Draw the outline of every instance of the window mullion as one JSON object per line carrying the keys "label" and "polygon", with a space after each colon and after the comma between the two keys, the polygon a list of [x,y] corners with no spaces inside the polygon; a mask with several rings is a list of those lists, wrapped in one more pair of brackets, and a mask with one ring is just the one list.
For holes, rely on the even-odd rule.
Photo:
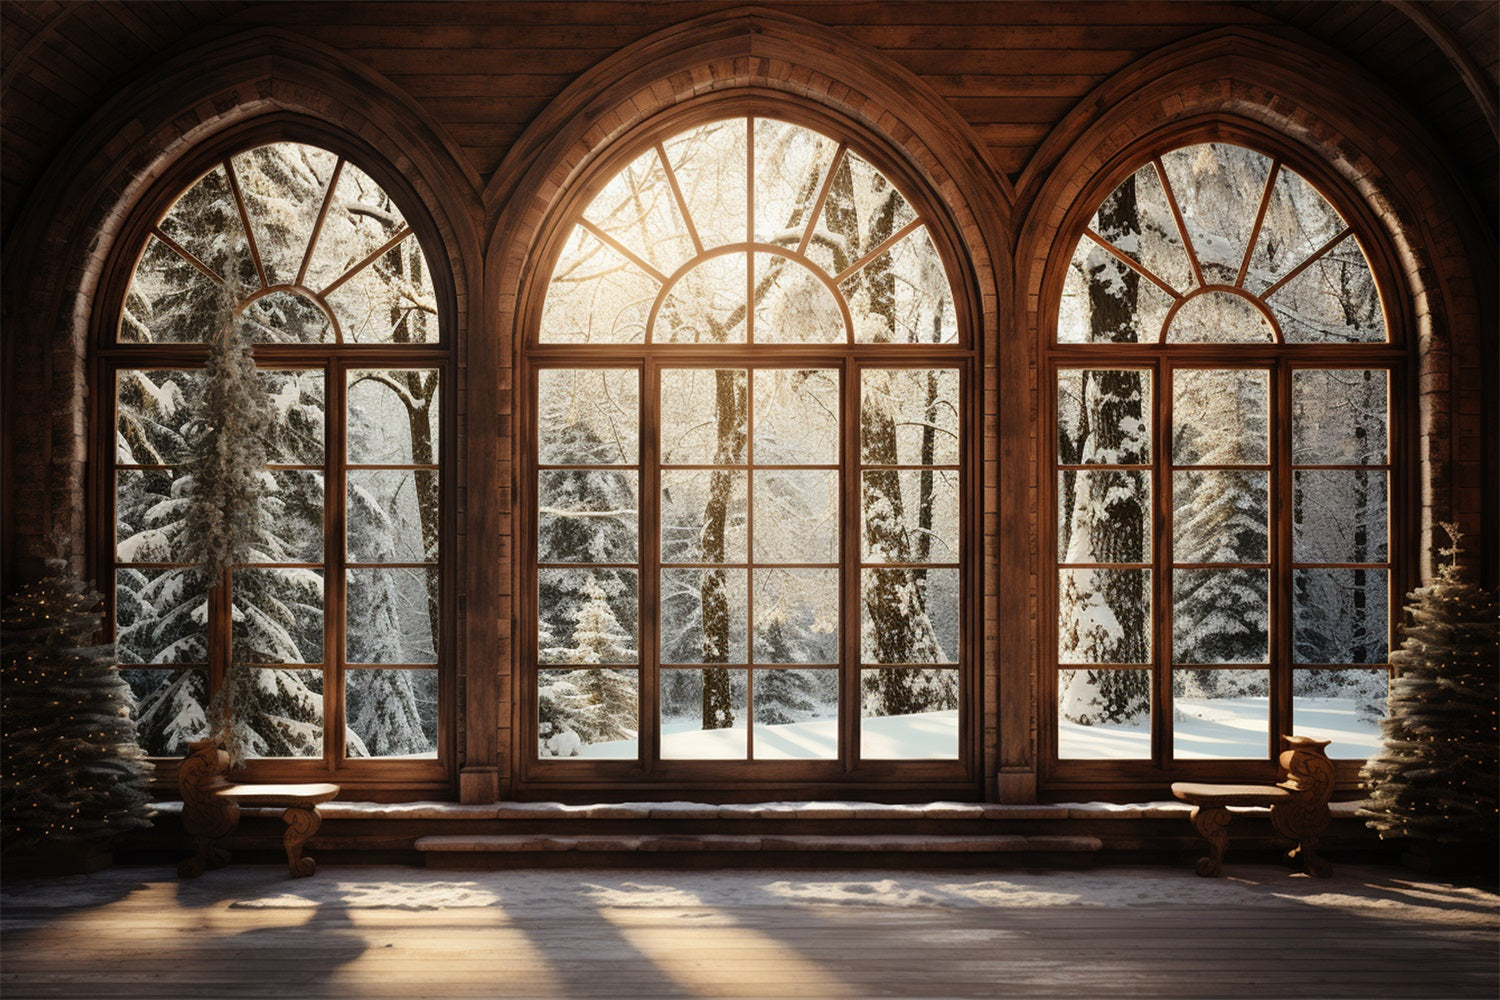
{"label": "window mullion", "polygon": [[331,359],[324,371],[325,384],[324,459],[325,463],[324,544],[325,571],[324,626],[324,695],[325,759],[330,769],[334,769],[346,758],[345,647],[347,596],[347,374],[344,362]]}
{"label": "window mullion", "polygon": [[1273,577],[1272,633],[1268,649],[1271,671],[1271,724],[1269,753],[1273,760],[1279,755],[1281,733],[1291,733],[1295,721],[1292,716],[1293,662],[1293,524],[1291,453],[1292,449],[1291,361],[1283,359],[1271,369],[1274,415],[1271,425],[1274,429],[1270,443],[1275,482],[1270,500],[1272,524],[1270,557]]}
{"label": "window mullion", "polygon": [[1152,453],[1153,480],[1152,499],[1154,508],[1150,560],[1153,570],[1152,648],[1156,696],[1153,700],[1153,761],[1159,766],[1168,768],[1173,760],[1173,659],[1172,650],[1173,608],[1172,567],[1175,561],[1172,496],[1173,480],[1171,449],[1174,419],[1172,382],[1176,373],[1168,361],[1159,361],[1152,371],[1155,384],[1151,396],[1154,403]]}
{"label": "window mullion", "polygon": [[639,446],[637,457],[638,482],[637,555],[639,572],[637,621],[639,713],[637,751],[644,770],[650,774],[660,757],[660,618],[661,614],[660,519],[660,365],[648,359],[638,368],[640,381]]}
{"label": "window mullion", "polygon": [[841,416],[840,495],[843,508],[840,512],[841,535],[839,545],[841,566],[840,655],[841,666],[839,710],[840,759],[845,773],[856,769],[860,758],[861,690],[863,671],[861,644],[861,537],[860,530],[862,478],[859,467],[860,401],[862,397],[863,370],[847,359],[841,366]]}

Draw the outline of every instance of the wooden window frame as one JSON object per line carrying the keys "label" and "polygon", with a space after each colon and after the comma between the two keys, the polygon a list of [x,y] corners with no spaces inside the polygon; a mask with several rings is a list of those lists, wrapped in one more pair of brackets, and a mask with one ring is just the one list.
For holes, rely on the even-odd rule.
{"label": "wooden window frame", "polygon": [[[157,181],[132,212],[117,245],[124,249],[109,262],[94,319],[90,360],[91,404],[89,551],[104,593],[107,619],[113,629],[116,569],[124,567],[115,556],[115,388],[117,372],[130,369],[203,369],[210,349],[202,343],[138,343],[118,339],[117,328],[127,289],[149,237],[162,238],[158,222],[179,197],[215,166],[228,166],[233,155],[282,141],[319,147],[367,173],[401,209],[406,221],[398,233],[319,293],[331,293],[352,274],[412,236],[422,245],[437,302],[437,341],[420,344],[351,343],[343,338],[336,317],[324,308],[335,341],[313,344],[255,343],[252,353],[257,369],[321,371],[324,380],[323,465],[315,468],[324,475],[323,562],[263,564],[268,567],[316,568],[324,575],[323,662],[306,668],[323,674],[323,753],[315,758],[250,758],[236,774],[253,781],[338,781],[363,798],[383,799],[446,794],[455,786],[457,613],[461,561],[457,552],[456,471],[459,451],[452,329],[456,309],[445,258],[431,250],[439,244],[436,231],[409,185],[374,150],[312,122],[278,115],[203,144]],[[356,669],[437,669],[438,711],[435,758],[346,757],[344,605],[348,570],[369,564],[349,560],[345,533],[347,474],[368,464],[346,461],[347,373],[356,369],[435,369],[439,379],[438,447],[432,467],[439,470],[439,547],[440,627],[433,664],[358,664]],[[211,692],[219,688],[230,665],[230,582],[227,577],[208,594],[207,664],[141,666],[153,670],[206,669]],[[238,309],[277,291],[298,292],[296,284],[267,285],[252,226],[245,227],[262,287],[245,298]],[[158,785],[175,784],[175,757],[153,758]],[[299,272],[304,272],[331,199],[324,199]],[[231,184],[244,224],[245,206],[237,184]]]}
{"label": "wooden window frame", "polygon": [[[1410,587],[1420,531],[1412,521],[1419,508],[1416,485],[1415,373],[1406,331],[1409,309],[1395,265],[1367,206],[1326,169],[1279,138],[1211,121],[1145,140],[1120,153],[1081,191],[1049,259],[1040,324],[1038,415],[1039,611],[1037,709],[1040,789],[1046,797],[1162,795],[1171,780],[1274,781],[1280,734],[1292,732],[1293,683],[1296,671],[1320,667],[1294,662],[1291,581],[1300,564],[1292,559],[1291,373],[1300,369],[1366,369],[1387,371],[1387,451],[1385,463],[1359,467],[1387,472],[1387,560],[1360,566],[1387,570],[1387,637],[1394,640],[1403,595]],[[1156,341],[1128,343],[1059,343],[1056,330],[1064,276],[1079,239],[1091,239],[1159,288],[1160,282],[1093,232],[1087,222],[1104,199],[1133,172],[1152,163],[1165,180],[1161,157],[1172,150],[1208,141],[1240,145],[1265,155],[1274,165],[1257,206],[1249,247],[1258,239],[1278,169],[1292,169],[1344,217],[1345,228],[1255,298],[1263,300],[1344,239],[1358,239],[1381,301],[1387,339],[1380,343],[1287,343],[1274,316],[1258,306],[1273,330],[1274,343],[1168,343],[1165,333],[1186,296],[1177,294]],[[1171,372],[1186,368],[1248,369],[1268,371],[1268,655],[1264,667],[1271,681],[1265,759],[1174,759],[1172,755],[1171,698],[1172,535]],[[1060,759],[1058,741],[1058,679],[1062,671],[1087,665],[1060,664],[1058,652],[1059,574],[1057,510],[1058,372],[1070,369],[1141,369],[1152,378],[1150,481],[1151,663],[1121,667],[1151,671],[1151,759]],[[1355,787],[1362,759],[1334,760],[1339,788]],[[1199,292],[1238,286],[1202,285],[1202,264],[1189,239],[1182,238]],[[1179,234],[1185,233],[1180,210],[1168,193]],[[1236,281],[1244,281],[1249,250]]]}
{"label": "wooden window frame", "polygon": [[[894,799],[982,797],[980,618],[982,604],[980,542],[978,396],[982,379],[975,322],[977,311],[953,263],[957,243],[924,186],[892,156],[817,109],[741,96],[662,115],[614,146],[558,205],[549,222],[529,288],[518,314],[517,466],[515,536],[516,670],[512,711],[515,783],[522,796],[585,800],[629,795],[646,798],[694,794],[713,799],[836,795],[858,786],[861,793]],[[737,117],[774,119],[817,130],[878,168],[908,200],[918,218],[847,269],[849,273],[923,223],[949,277],[959,335],[957,342],[931,345],[858,343],[849,332],[843,342],[792,344],[746,343],[723,345],[692,345],[651,342],[584,345],[538,341],[547,280],[574,224],[603,185],[636,156],[698,125]],[[660,659],[657,607],[646,598],[659,587],[660,545],[657,502],[661,471],[655,436],[660,424],[659,376],[668,368],[828,368],[840,371],[840,651],[839,758],[818,760],[662,760],[656,745]],[[640,672],[641,735],[637,758],[628,760],[554,760],[537,755],[537,516],[537,372],[554,369],[628,368],[640,372],[640,449],[637,465],[641,513],[638,524],[639,656],[632,668]],[[956,566],[962,595],[956,663],[929,666],[958,670],[960,690],[958,759],[858,760],[860,656],[859,593],[862,564],[859,511],[859,372],[871,368],[949,368],[959,372],[960,441],[960,555]],[[799,260],[801,253],[750,241],[704,250],[694,234],[696,252],[678,273],[719,254],[769,252]],[[724,666],[753,672],[760,667],[748,655],[745,663]],[[811,213],[817,219],[827,183]]]}

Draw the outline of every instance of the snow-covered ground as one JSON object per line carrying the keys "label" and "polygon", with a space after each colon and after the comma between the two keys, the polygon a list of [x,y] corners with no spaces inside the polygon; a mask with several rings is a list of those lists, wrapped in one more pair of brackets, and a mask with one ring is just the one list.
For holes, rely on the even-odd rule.
{"label": "snow-covered ground", "polygon": [[[1269,753],[1268,738],[1269,699],[1262,697],[1202,699],[1175,699],[1173,724],[1174,756],[1180,759],[1265,758]],[[1329,740],[1328,755],[1336,759],[1363,759],[1373,754],[1382,745],[1378,723],[1360,719],[1354,698],[1297,698],[1293,731],[1298,735]],[[1143,720],[1139,726],[1102,725],[1084,726],[1059,718],[1059,756],[1064,759],[1149,759],[1151,755],[1149,720]]]}
{"label": "snow-covered ground", "polygon": [[[1174,756],[1179,759],[1267,758],[1269,751],[1268,729],[1269,703],[1265,697],[1176,699],[1174,725]],[[958,745],[958,714],[953,710],[904,716],[869,718],[861,720],[861,756],[866,759],[955,759]],[[1329,755],[1337,759],[1362,759],[1380,748],[1379,724],[1360,719],[1354,698],[1300,698],[1296,700],[1296,734],[1330,740]],[[1137,726],[1084,726],[1059,719],[1059,750],[1063,759],[1150,759],[1149,721]],[[755,727],[756,759],[837,759],[837,719],[825,718],[806,722]],[[704,731],[683,719],[663,725],[662,757],[668,759],[745,759],[745,727]],[[618,740],[581,747],[579,756],[587,758],[635,758],[638,749],[634,740]]]}

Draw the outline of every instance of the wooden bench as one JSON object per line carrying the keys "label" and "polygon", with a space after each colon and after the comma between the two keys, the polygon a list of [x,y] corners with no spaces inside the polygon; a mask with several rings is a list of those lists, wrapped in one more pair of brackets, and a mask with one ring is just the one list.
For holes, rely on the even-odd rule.
{"label": "wooden bench", "polygon": [[1194,805],[1190,818],[1194,828],[1209,844],[1210,854],[1197,862],[1197,873],[1203,877],[1221,876],[1224,856],[1227,845],[1231,806],[1270,806],[1272,823],[1279,834],[1297,843],[1287,855],[1288,863],[1301,866],[1311,875],[1327,877],[1333,872],[1330,864],[1315,853],[1316,840],[1332,821],[1328,803],[1334,786],[1334,769],[1325,752],[1328,742],[1295,735],[1282,737],[1287,747],[1278,758],[1287,778],[1273,785],[1176,782],[1170,788],[1176,798]]}
{"label": "wooden bench", "polygon": [[227,864],[231,855],[217,843],[237,827],[241,806],[282,808],[286,828],[282,839],[292,877],[305,877],[316,873],[316,862],[303,854],[303,847],[322,824],[316,805],[336,798],[341,788],[333,783],[287,784],[239,784],[227,782],[228,756],[217,739],[209,739],[190,743],[190,753],[179,771],[179,788],[183,801],[182,823],[194,842],[195,854],[178,865],[179,877],[197,877],[207,869]]}

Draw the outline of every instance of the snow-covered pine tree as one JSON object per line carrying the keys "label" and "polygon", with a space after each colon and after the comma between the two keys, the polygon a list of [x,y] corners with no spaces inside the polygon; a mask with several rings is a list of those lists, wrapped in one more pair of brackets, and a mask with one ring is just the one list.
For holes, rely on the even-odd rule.
{"label": "snow-covered pine tree", "polygon": [[1430,583],[1411,592],[1402,647],[1390,655],[1399,672],[1391,686],[1388,717],[1382,721],[1384,748],[1367,761],[1360,775],[1369,795],[1360,813],[1382,838],[1403,837],[1421,841],[1493,845],[1500,833],[1500,730],[1496,730],[1500,696],[1500,617],[1496,594],[1468,580],[1459,565],[1461,533],[1454,523],[1441,524],[1452,543],[1440,551],[1448,558]]}
{"label": "snow-covered pine tree", "polygon": [[630,638],[623,631],[609,604],[607,594],[591,577],[586,588],[587,600],[578,613],[573,636],[576,645],[569,658],[574,662],[598,665],[572,672],[570,679],[583,697],[582,714],[573,720],[578,725],[572,726],[590,743],[630,738],[637,728],[638,709],[636,685],[627,672],[609,666],[633,661],[636,655],[629,647]]}
{"label": "snow-covered pine tree", "polygon": [[[773,725],[797,722],[810,716],[817,707],[813,672],[793,669],[766,669],[756,671],[754,717],[756,725]],[[756,629],[756,656],[758,663],[798,663],[798,656],[789,638],[785,613],[773,613]]]}
{"label": "snow-covered pine tree", "polygon": [[72,571],[60,553],[47,560],[47,576],[16,593],[0,618],[3,638],[3,684],[0,798],[5,852],[104,841],[127,829],[149,826],[148,785],[151,770],[137,742],[130,689],[114,668],[114,646],[95,644],[102,626],[101,596]]}
{"label": "snow-covered pine tree", "polygon": [[[276,415],[260,384],[249,338],[236,313],[240,290],[232,257],[208,339],[209,347],[189,465],[191,479],[180,537],[184,549],[203,572],[210,591],[226,581],[233,567],[249,562],[280,560],[282,547],[272,530],[266,502],[266,429],[273,424]],[[259,743],[248,708],[259,701],[257,671],[248,662],[277,662],[280,658],[256,642],[265,631],[246,619],[241,608],[242,635],[237,635],[235,658],[210,706],[210,731],[221,737],[235,767]]]}

